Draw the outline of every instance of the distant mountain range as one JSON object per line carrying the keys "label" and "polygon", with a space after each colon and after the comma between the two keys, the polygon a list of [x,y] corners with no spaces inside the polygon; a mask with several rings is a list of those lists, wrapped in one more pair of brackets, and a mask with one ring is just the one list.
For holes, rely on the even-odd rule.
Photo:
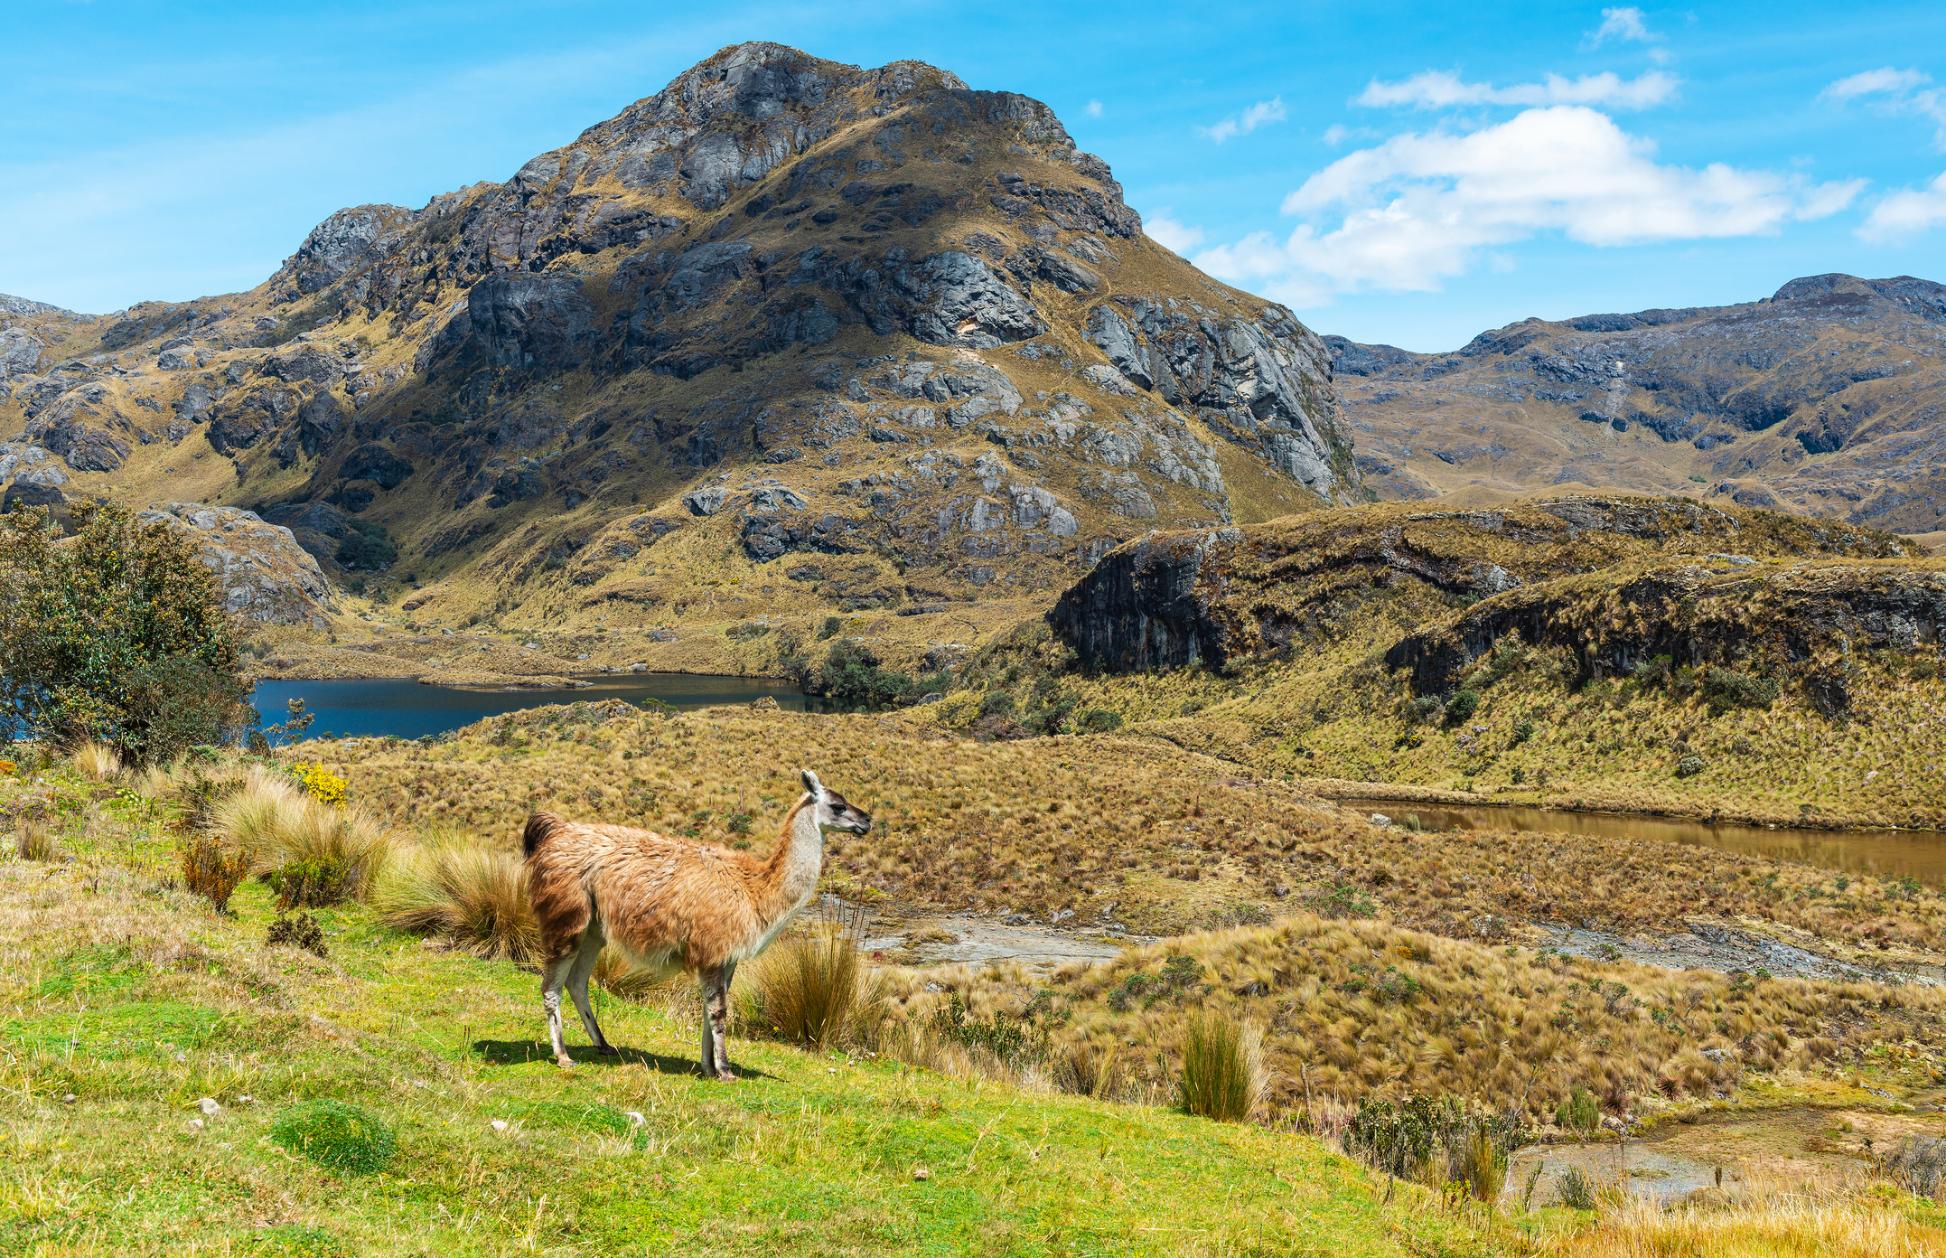
{"label": "distant mountain range", "polygon": [[1329,337],[1341,402],[1367,484],[1383,497],[1413,498],[1475,488],[1524,491],[1575,485],[1657,492],[1703,493],[1751,506],[1777,506],[1913,533],[1946,528],[1946,286],[1908,277],[1868,281],[1835,273],[1792,280],[1767,299],[1727,307],[1662,309],[1549,322],[1533,318],[1483,334],[1455,353],[1423,354]]}
{"label": "distant mountain range", "polygon": [[561,149],[535,157],[505,182],[474,184],[415,209],[368,204],[334,214],[268,279],[250,292],[87,317],[9,298],[0,329],[0,494],[56,505],[75,495],[246,508],[289,528],[335,579],[367,581],[431,620],[650,627],[712,634],[755,617],[869,609],[915,614],[1007,596],[1051,596],[1113,545],[1153,527],[1258,518],[1359,495],[1321,340],[1280,307],[1218,284],[1148,239],[1104,162],[1078,150],[1048,107],[1020,95],[970,90],[950,73],[911,61],[860,70],[769,43],[729,47]]}

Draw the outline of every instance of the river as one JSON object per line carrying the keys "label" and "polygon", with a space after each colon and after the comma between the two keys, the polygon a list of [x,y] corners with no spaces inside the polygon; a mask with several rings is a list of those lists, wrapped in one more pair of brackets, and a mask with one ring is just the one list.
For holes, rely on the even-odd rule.
{"label": "river", "polygon": [[1910,877],[1935,888],[1946,888],[1946,830],[1837,830],[1762,826],[1516,805],[1463,805],[1355,798],[1336,800],[1344,807],[1367,813],[1380,812],[1398,821],[1415,814],[1426,828],[1584,834],[1686,844],[1887,878]]}
{"label": "river", "polygon": [[306,737],[390,735],[411,738],[443,733],[493,715],[549,704],[617,699],[633,703],[654,700],[678,708],[747,703],[767,696],[786,709],[805,710],[809,701],[795,686],[781,680],[697,674],[650,673],[593,677],[586,686],[485,689],[423,684],[409,679],[313,680],[267,680],[257,683],[251,700],[267,725],[284,720],[289,699],[301,698],[316,718]]}

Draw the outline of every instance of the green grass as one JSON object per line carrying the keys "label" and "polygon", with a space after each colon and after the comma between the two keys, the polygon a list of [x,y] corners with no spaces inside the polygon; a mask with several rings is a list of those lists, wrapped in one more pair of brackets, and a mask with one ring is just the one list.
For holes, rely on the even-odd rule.
{"label": "green grass", "polygon": [[[727,1087],[695,1074],[693,1026],[597,995],[606,1028],[625,1056],[562,1073],[548,1059],[534,977],[510,965],[432,949],[378,924],[362,906],[323,911],[331,961],[260,943],[273,906],[259,883],[240,889],[229,920],[185,893],[156,890],[117,866],[81,861],[53,873],[15,861],[0,866],[0,924],[8,975],[0,1007],[0,1250],[177,1251],[190,1247],[281,1253],[740,1252],[848,1253],[1233,1252],[1364,1254],[1496,1252],[1494,1226],[1402,1196],[1386,1206],[1365,1173],[1311,1140],[1144,1108],[1025,1093],[993,1083],[956,1082],[895,1062],[815,1055],[738,1038],[732,1045],[745,1078]],[[351,1105],[397,1138],[389,1159],[368,1142],[319,1140],[343,1128]],[[206,1095],[225,1107],[192,1130]]]}

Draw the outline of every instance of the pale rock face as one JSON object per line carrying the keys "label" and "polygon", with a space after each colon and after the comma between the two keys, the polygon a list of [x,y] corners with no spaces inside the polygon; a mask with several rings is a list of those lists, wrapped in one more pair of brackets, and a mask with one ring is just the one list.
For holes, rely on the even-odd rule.
{"label": "pale rock face", "polygon": [[143,512],[139,518],[191,531],[201,547],[201,560],[215,573],[222,588],[227,609],[237,617],[269,624],[305,624],[323,626],[336,606],[336,594],[313,556],[298,545],[289,528],[267,523],[251,511],[192,503],[170,503],[166,507]]}

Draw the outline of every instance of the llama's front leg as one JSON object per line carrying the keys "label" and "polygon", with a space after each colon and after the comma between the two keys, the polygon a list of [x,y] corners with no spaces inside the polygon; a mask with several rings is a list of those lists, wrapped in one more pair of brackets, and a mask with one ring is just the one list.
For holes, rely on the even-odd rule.
{"label": "llama's front leg", "polygon": [[733,967],[725,965],[713,972],[708,981],[705,1020],[709,1033],[715,1042],[712,1062],[706,1064],[706,1071],[712,1071],[720,1081],[729,1082],[735,1079],[727,1054],[727,1012],[729,980]]}
{"label": "llama's front leg", "polygon": [[542,989],[551,1043],[558,1065],[565,1068],[574,1065],[565,1048],[561,1012],[561,990],[566,982],[574,960],[574,953],[566,956],[544,963]]}

